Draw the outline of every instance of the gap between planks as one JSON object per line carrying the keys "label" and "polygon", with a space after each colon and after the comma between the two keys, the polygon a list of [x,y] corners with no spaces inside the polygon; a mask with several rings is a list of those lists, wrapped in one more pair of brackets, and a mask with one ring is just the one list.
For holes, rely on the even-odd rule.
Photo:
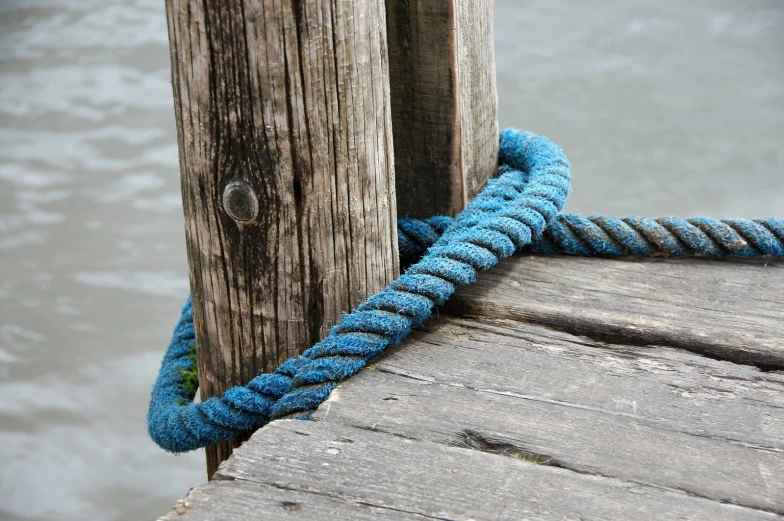
{"label": "gap between planks", "polygon": [[492,270],[480,274],[476,283],[460,289],[446,307],[455,314],[503,318],[532,323],[605,342],[643,346],[662,345],[676,347],[718,359],[756,366],[764,370],[784,370],[784,262],[775,259],[714,261],[701,259],[608,259],[568,256],[522,255],[506,259]]}
{"label": "gap between planks", "polygon": [[[784,334],[779,321],[782,286],[779,266],[698,261],[667,275],[671,263],[521,256],[506,262],[500,267],[517,286],[492,279],[493,271],[481,274],[477,284],[460,291],[452,311],[468,311],[478,315],[468,319],[441,317],[374,361],[373,365],[336,389],[309,422],[280,421],[263,428],[221,468],[217,477],[234,481],[200,485],[189,495],[190,507],[179,506],[184,519],[242,519],[243,503],[275,518],[310,519],[329,517],[348,519],[532,519],[577,518],[784,519],[784,451],[784,373],[777,371],[765,372],[747,362],[766,350],[775,362]],[[576,310],[604,320],[587,332],[642,326],[641,340],[653,326],[665,330],[666,346],[617,344],[618,335],[585,334],[585,316],[575,335],[559,330],[571,325],[563,321],[554,329],[535,324]],[[689,327],[709,329],[735,361],[721,361],[688,351]],[[753,327],[733,333],[732,324],[714,318],[748,303],[743,313],[756,318],[755,327],[771,326],[758,338]],[[701,299],[687,322],[676,320],[694,298]],[[707,295],[691,294],[708,285],[714,303],[706,306]],[[557,304],[533,301],[549,291]],[[612,304],[613,292],[626,298],[625,305]],[[613,291],[596,289],[602,279]],[[590,261],[591,275],[579,279]],[[242,484],[242,495],[231,489]]]}
{"label": "gap between planks", "polygon": [[493,324],[447,319],[402,347],[393,350],[374,365],[375,371],[365,371],[336,392],[313,418],[449,445],[462,445],[478,436],[484,443],[576,471],[678,490],[692,495],[784,514],[784,476],[777,470],[784,467],[784,373],[765,373],[755,368],[716,360],[668,348],[639,348],[574,342],[570,335],[535,326],[510,322]]}

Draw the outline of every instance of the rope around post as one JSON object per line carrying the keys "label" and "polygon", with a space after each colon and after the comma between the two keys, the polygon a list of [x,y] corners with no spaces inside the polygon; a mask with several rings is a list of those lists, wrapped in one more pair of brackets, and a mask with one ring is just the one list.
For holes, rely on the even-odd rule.
{"label": "rope around post", "polygon": [[478,196],[455,218],[440,216],[423,220],[402,219],[397,222],[401,263],[409,266],[404,274],[342,318],[326,338],[298,357],[288,360],[272,373],[259,375],[246,385],[227,390],[221,398],[213,397],[201,403],[193,403],[195,389],[186,384],[184,375],[195,371],[193,318],[190,298],[183,309],[154,386],[147,421],[149,434],[158,445],[171,452],[183,452],[210,445],[258,428],[272,420],[285,417],[304,417],[322,403],[339,383],[357,373],[366,363],[386,348],[400,342],[414,326],[427,320],[435,306],[444,303],[458,287],[474,282],[477,272],[491,267],[517,251],[579,255],[690,256],[722,257],[732,255],[751,257],[766,255],[784,257],[784,219],[730,219],[721,221],[712,219],[584,217],[570,214],[559,215],[570,189],[571,168],[561,148],[543,137],[510,129],[500,134],[499,177],[490,181]]}

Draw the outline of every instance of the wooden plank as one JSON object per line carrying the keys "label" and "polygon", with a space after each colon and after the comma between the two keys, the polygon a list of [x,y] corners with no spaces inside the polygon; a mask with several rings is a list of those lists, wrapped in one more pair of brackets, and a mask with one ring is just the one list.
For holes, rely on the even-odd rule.
{"label": "wooden plank", "polygon": [[[752,264],[625,262],[590,259],[592,266],[580,265],[584,259],[562,259],[540,265],[523,256],[501,266],[513,275],[492,284],[482,277],[483,290],[468,296],[461,290],[459,308],[475,313],[469,318],[440,317],[376,360],[371,366],[335,390],[308,422],[277,421],[257,433],[217,474],[217,478],[292,491],[436,519],[784,519],[784,372],[707,357],[681,344],[705,329],[728,343],[718,353],[746,353],[755,338],[752,327],[735,334],[728,318],[734,310],[757,317],[760,328],[780,312],[774,304],[781,296],[778,265]],[[601,319],[590,338],[578,327],[575,334],[566,331],[574,322],[556,321],[556,329],[535,323],[530,301],[547,295]],[[650,325],[655,320],[665,331],[663,345],[617,343],[627,337],[612,330],[620,325]],[[761,349],[784,344],[784,331],[776,324],[767,324]],[[216,498],[195,520],[227,507]],[[580,285],[578,273],[606,280],[607,288],[596,281]],[[534,266],[514,276],[513,263]],[[517,294],[506,290],[505,281],[517,282]],[[565,316],[558,306],[548,317]],[[630,302],[624,309],[614,298]],[[741,309],[741,301],[757,310]]]}
{"label": "wooden plank", "polygon": [[386,0],[387,9],[392,109],[397,187],[399,193],[398,212],[400,216],[427,217],[440,214],[454,215],[462,209],[496,171],[498,147],[498,133],[493,24],[493,0]]}
{"label": "wooden plank", "polygon": [[[342,313],[382,288],[397,275],[396,210],[383,0],[320,0],[268,2],[261,0],[166,0],[189,263],[198,346],[201,397],[220,395],[227,388],[244,383],[306,349],[321,337]],[[208,449],[208,474],[236,445],[236,441]]]}
{"label": "wooden plank", "polygon": [[524,457],[583,474],[604,476],[680,491],[693,496],[784,514],[784,397],[784,374],[762,372],[757,368],[719,361],[674,349],[603,345],[537,326],[510,322],[488,325],[478,321],[442,320],[434,329],[407,343],[337,390],[313,418],[413,439],[474,448]]}
{"label": "wooden plank", "polygon": [[373,505],[281,486],[272,486],[250,481],[234,480],[215,480],[210,483],[193,488],[186,497],[178,501],[173,509],[158,521],[186,521],[194,519],[205,521],[247,521],[253,519],[269,519],[273,520],[286,519],[309,521],[337,520],[376,521],[422,520],[421,516]]}
{"label": "wooden plank", "polygon": [[[236,455],[218,470],[216,478],[258,483],[385,509],[403,514],[415,514],[427,519],[519,520],[524,519],[665,519],[722,520],[781,519],[774,514],[688,495],[684,493],[607,477],[584,474],[465,447],[452,447],[329,422],[305,422],[286,420],[269,425],[252,438]],[[267,512],[259,511],[256,516],[263,517]],[[191,519],[209,519],[192,515]]]}
{"label": "wooden plank", "polygon": [[571,405],[579,409],[598,410],[659,428],[705,437],[726,439],[737,444],[784,450],[784,417],[775,412],[784,405],[784,375],[780,372],[764,372],[755,367],[715,360],[682,350],[664,347],[645,348],[603,343],[538,326],[508,320],[474,319],[470,320],[448,319],[435,324],[425,333],[419,333],[401,350],[392,352],[374,365],[378,369],[422,380],[447,381],[455,385],[485,390],[501,389],[515,396],[523,396],[546,403]]}
{"label": "wooden plank", "polygon": [[765,369],[784,369],[784,264],[779,259],[743,262],[695,260],[664,260],[607,259],[533,255],[513,257],[481,275],[476,283],[460,290],[450,303],[456,312],[536,323],[603,341],[641,345],[667,345],[738,363],[756,365]]}

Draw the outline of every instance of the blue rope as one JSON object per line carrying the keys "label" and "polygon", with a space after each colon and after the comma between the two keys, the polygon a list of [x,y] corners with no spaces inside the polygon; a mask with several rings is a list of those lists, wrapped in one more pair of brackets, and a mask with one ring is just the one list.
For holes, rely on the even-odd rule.
{"label": "blue rope", "polygon": [[[674,217],[647,218],[634,216],[621,218],[597,215],[586,217],[573,214],[559,214],[540,237],[536,237],[525,249],[530,252],[544,254],[653,257],[657,256],[722,258],[728,256],[737,256],[749,258],[763,256],[784,256],[784,220],[771,218],[750,220],[744,219],[730,219],[720,220],[704,217],[685,219]],[[422,220],[402,217],[398,221],[398,238],[401,263],[404,267],[417,261],[453,222],[453,217],[438,216]]]}
{"label": "blue rope", "polygon": [[477,271],[487,269],[517,251],[615,256],[694,255],[721,257],[726,255],[755,256],[765,255],[784,256],[784,221],[774,219],[717,221],[712,219],[582,217],[568,214],[559,215],[570,189],[569,162],[559,147],[543,137],[510,129],[501,133],[499,177],[489,181],[480,194],[455,218],[440,216],[423,220],[400,219],[398,229],[401,261],[409,266],[404,274],[345,316],[326,338],[296,358],[287,360],[275,372],[258,376],[246,385],[227,390],[222,398],[212,397],[201,403],[193,403],[192,391],[183,383],[183,372],[194,371],[193,347],[195,339],[190,298],[183,309],[154,386],[147,420],[150,437],[161,447],[171,452],[184,452],[232,438],[281,417],[302,417],[319,406],[340,382],[357,373],[372,358],[403,339],[413,326],[421,323],[460,286],[474,282]]}

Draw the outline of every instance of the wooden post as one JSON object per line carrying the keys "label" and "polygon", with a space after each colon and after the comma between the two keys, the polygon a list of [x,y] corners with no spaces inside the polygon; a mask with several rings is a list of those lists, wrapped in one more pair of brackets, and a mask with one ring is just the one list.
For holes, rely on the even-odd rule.
{"label": "wooden post", "polygon": [[399,216],[424,217],[439,214],[457,214],[497,170],[498,134],[493,21],[493,0],[386,0],[395,156]]}
{"label": "wooden post", "polygon": [[[391,281],[398,273],[395,194],[384,5],[383,0],[166,0],[191,286],[198,347],[201,398],[218,395],[295,356],[322,337],[341,314]],[[240,440],[207,448],[209,477]]]}

